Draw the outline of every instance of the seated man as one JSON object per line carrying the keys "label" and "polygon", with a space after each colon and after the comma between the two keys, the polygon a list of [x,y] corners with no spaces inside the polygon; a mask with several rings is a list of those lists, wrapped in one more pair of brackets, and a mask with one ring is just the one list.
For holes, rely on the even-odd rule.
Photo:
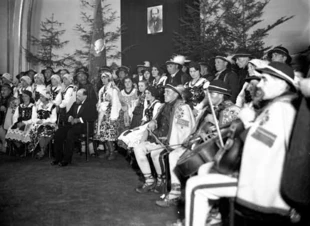
{"label": "seated man", "polygon": [[[210,173],[193,177],[188,180],[186,186],[186,226],[193,225],[197,226],[201,225],[205,225],[211,207],[208,200],[216,200],[222,197],[233,197],[237,196],[237,202],[243,206],[259,215],[262,219],[266,216],[281,221],[276,225],[285,225],[289,220],[290,208],[280,195],[280,185],[285,154],[289,146],[289,140],[296,112],[295,108],[292,103],[295,97],[296,90],[295,86],[293,69],[282,63],[275,62],[267,66],[257,70],[262,72],[262,78],[257,86],[262,95],[262,100],[266,102],[264,109],[257,115],[252,107],[243,108],[239,114],[245,128],[249,128],[245,140],[239,177],[239,182],[236,177],[217,173]],[[263,221],[260,225],[265,225]]]}
{"label": "seated man", "polygon": [[[84,89],[80,89],[77,93],[76,98],[76,102],[72,106],[66,115],[66,124],[58,129],[55,134],[55,160],[51,162],[51,165],[67,166],[71,161],[73,153],[73,145],[76,138],[81,134],[86,133],[86,125],[87,121],[95,121],[97,118],[97,112],[95,102],[90,100],[87,95],[87,91]],[[89,131],[93,131],[95,128],[89,128]],[[64,151],[63,147],[64,141],[66,141]]]}
{"label": "seated man", "polygon": [[[144,193],[154,189],[157,190],[163,186],[163,173],[159,161],[159,154],[166,148],[171,148],[168,146],[178,147],[175,145],[181,145],[190,134],[195,124],[194,116],[190,107],[182,101],[182,93],[183,87],[175,87],[169,84],[165,86],[165,103],[154,120],[150,121],[148,128],[149,132],[147,140],[141,143],[133,149],[136,157],[137,162],[145,178],[145,183],[135,190],[139,193]],[[157,175],[157,182],[152,175],[150,165],[146,155],[146,154],[150,153]]]}
{"label": "seated man", "polygon": [[[239,108],[234,105],[229,99],[231,95],[231,92],[227,84],[222,81],[218,80],[213,80],[210,84],[208,88],[213,106],[214,106],[219,122],[219,126],[223,126],[228,124],[235,119],[236,119],[239,112]],[[183,147],[180,147],[175,150],[169,154],[169,164],[171,179],[171,190],[164,200],[160,200],[156,201],[156,204],[162,207],[168,207],[175,204],[181,195],[181,184],[179,180],[174,171],[176,166],[179,159],[187,149]],[[202,103],[207,106],[203,108],[203,113],[197,121],[197,125],[192,134],[188,139],[188,142],[191,138],[200,137],[204,138],[208,136],[213,132],[214,122],[211,112],[210,106],[208,100],[208,95],[206,95]],[[209,127],[209,131],[205,131],[203,130]],[[209,124],[208,127],[204,125]]]}

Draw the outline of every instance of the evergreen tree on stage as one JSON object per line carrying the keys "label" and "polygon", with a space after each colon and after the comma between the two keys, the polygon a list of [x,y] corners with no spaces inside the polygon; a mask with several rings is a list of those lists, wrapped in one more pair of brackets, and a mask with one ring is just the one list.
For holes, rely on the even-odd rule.
{"label": "evergreen tree on stage", "polygon": [[61,41],[60,36],[64,34],[65,30],[59,28],[64,24],[54,19],[54,13],[50,18],[46,18],[45,21],[41,21],[40,29],[41,37],[39,38],[32,36],[30,38],[30,42],[32,46],[37,51],[32,51],[29,49],[24,49],[26,53],[26,57],[27,61],[33,65],[40,65],[45,67],[49,66],[50,67],[71,67],[73,63],[73,58],[69,54],[65,54],[65,56],[61,57],[55,53],[55,51],[63,48],[70,41]]}
{"label": "evergreen tree on stage", "polygon": [[176,51],[189,57],[194,60],[207,60],[220,53],[225,53],[230,54],[241,48],[245,48],[253,52],[259,53],[259,58],[269,47],[265,47],[264,39],[268,34],[270,30],[292,18],[293,16],[287,17],[287,16],[279,18],[278,20],[264,28],[255,29],[259,23],[263,21],[262,17],[264,9],[270,0],[194,0],[191,4],[187,4],[185,15],[180,21],[182,29],[180,33],[176,33],[174,39]]}

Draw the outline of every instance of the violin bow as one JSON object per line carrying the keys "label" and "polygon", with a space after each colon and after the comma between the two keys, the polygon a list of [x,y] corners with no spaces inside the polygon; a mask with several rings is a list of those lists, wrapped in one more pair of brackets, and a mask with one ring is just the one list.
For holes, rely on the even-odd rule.
{"label": "violin bow", "polygon": [[216,117],[215,110],[214,112],[214,107],[212,103],[210,94],[209,89],[206,89],[208,99],[212,114],[216,128],[218,135],[221,146],[222,147],[224,147],[224,144],[221,132],[219,126],[218,119]]}

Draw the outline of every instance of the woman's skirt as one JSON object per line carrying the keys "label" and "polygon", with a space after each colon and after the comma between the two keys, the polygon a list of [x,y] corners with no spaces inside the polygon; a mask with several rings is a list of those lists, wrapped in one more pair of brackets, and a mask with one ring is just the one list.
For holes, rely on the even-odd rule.
{"label": "woman's skirt", "polygon": [[7,139],[11,141],[15,141],[24,143],[28,143],[31,142],[30,131],[31,131],[32,125],[30,124],[25,125],[20,128],[17,128],[17,123],[15,123],[9,128],[6,135],[6,139]]}
{"label": "woman's skirt", "polygon": [[31,141],[28,148],[31,153],[37,146],[38,145],[41,138],[51,138],[54,136],[56,129],[56,124],[48,124],[44,125],[40,124],[35,124],[31,129],[29,133],[30,135]]}
{"label": "woman's skirt", "polygon": [[98,122],[96,123],[95,128],[95,134],[94,139],[102,142],[107,141],[116,141],[118,136],[118,124],[117,120],[113,121],[110,120],[110,114],[104,114],[100,125],[99,132],[98,131]]}

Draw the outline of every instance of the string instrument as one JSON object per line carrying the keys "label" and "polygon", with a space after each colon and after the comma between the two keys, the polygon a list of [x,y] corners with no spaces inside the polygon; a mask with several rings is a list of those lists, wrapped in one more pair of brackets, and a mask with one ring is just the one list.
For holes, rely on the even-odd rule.
{"label": "string instrument", "polygon": [[[180,178],[184,178],[192,175],[196,173],[200,166],[208,162],[215,161],[215,168],[219,173],[226,174],[231,174],[237,170],[240,164],[243,143],[239,136],[244,129],[242,122],[240,120],[236,120],[231,123],[229,127],[222,128],[220,131],[221,134],[214,137],[209,140],[198,145],[192,149],[187,149],[184,153],[180,158],[175,169],[176,175]],[[221,146],[219,137],[222,137],[225,146]]]}

